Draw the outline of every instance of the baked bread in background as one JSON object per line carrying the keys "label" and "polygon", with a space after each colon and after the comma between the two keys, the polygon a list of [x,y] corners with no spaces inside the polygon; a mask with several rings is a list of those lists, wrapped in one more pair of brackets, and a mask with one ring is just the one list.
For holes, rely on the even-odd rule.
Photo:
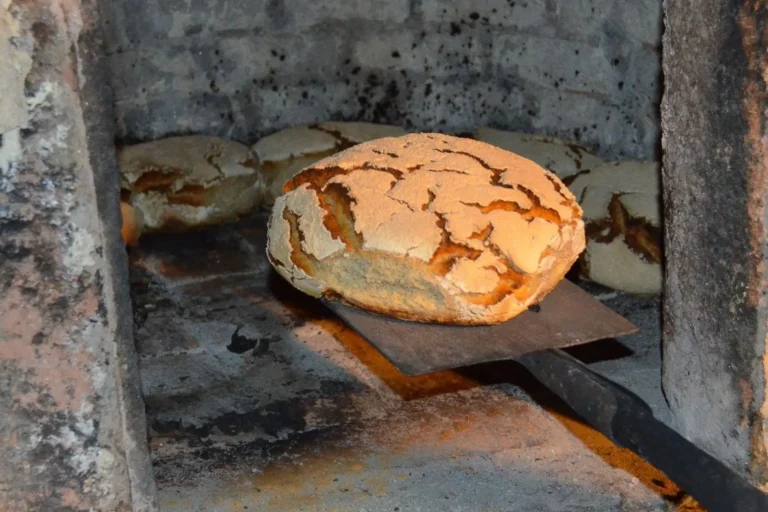
{"label": "baked bread in background", "polygon": [[575,142],[553,137],[498,130],[490,128],[479,128],[472,137],[479,140],[512,152],[534,161],[546,169],[554,173],[568,185],[569,179],[581,171],[593,168],[603,164],[603,160],[584,147]]}
{"label": "baked bread in background", "polygon": [[124,147],[117,152],[124,199],[140,214],[143,221],[143,232],[182,230],[233,220],[259,206],[264,194],[263,180],[258,160],[246,145],[210,136],[194,135],[174,137]]}
{"label": "baked bread in background", "polygon": [[295,287],[312,296],[334,298],[372,312],[414,321],[469,325],[499,323],[516,316],[541,299],[561,281],[584,248],[585,240],[582,212],[573,195],[558,178],[530,160],[479,141],[438,134],[413,134],[363,143],[315,163],[289,180],[273,208],[268,227],[268,256],[275,269]]}
{"label": "baked bread in background", "polygon": [[627,161],[606,164],[578,175],[569,186],[578,199],[583,209],[586,228],[587,245],[580,262],[580,274],[586,279],[617,290],[639,294],[659,294],[662,289],[662,217],[660,191],[660,165],[655,162],[636,162]]}
{"label": "baked bread in background", "polygon": [[319,160],[360,143],[379,138],[403,135],[407,132],[400,127],[360,122],[326,122],[313,125],[304,125],[279,131],[261,139],[251,147],[258,157],[264,170],[266,189],[265,204],[271,205],[282,192],[283,184],[302,169],[313,164]]}

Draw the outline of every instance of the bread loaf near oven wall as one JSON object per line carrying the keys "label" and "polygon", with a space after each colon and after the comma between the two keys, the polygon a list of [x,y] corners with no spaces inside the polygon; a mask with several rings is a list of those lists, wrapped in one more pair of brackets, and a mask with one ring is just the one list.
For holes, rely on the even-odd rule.
{"label": "bread loaf near oven wall", "polygon": [[594,168],[605,162],[586,148],[575,142],[548,136],[505,131],[488,128],[479,128],[474,135],[475,139],[485,142],[532,160],[546,169],[554,173],[562,180],[567,183],[571,177],[582,171]]}
{"label": "bread loaf near oven wall", "polygon": [[214,137],[194,135],[174,137],[124,147],[117,152],[124,199],[141,218],[143,232],[189,229],[232,220],[250,211],[261,203],[264,193],[263,180],[257,157],[243,144]]}
{"label": "bread loaf near oven wall", "polygon": [[587,246],[580,263],[580,270],[583,277],[599,284],[619,290],[639,294],[659,294],[662,289],[662,217],[660,191],[660,165],[656,162],[640,162],[626,161],[605,164],[576,176],[570,186],[583,208],[586,227]]}
{"label": "bread loaf near oven wall", "polygon": [[469,325],[499,323],[516,316],[541,299],[559,283],[585,247],[583,216],[574,196],[558,178],[530,160],[482,142],[438,134],[413,134],[365,142],[316,163],[287,181],[273,208],[268,227],[268,256],[275,269],[295,287],[315,297],[325,296],[380,314],[414,321]]}
{"label": "bread loaf near oven wall", "polygon": [[606,163],[587,149],[577,143],[543,135],[534,135],[483,128],[479,128],[474,135],[475,139],[484,141],[530,159],[554,173],[566,183],[577,198],[583,209],[586,226],[587,246],[580,259],[580,274],[585,279],[621,291],[638,294],[660,294],[662,289],[662,256],[661,201],[658,163],[629,161]]}
{"label": "bread loaf near oven wall", "polygon": [[251,147],[263,166],[266,185],[265,204],[271,205],[282,192],[283,184],[304,168],[311,165],[325,157],[329,156],[360,143],[384,137],[399,136],[407,133],[401,127],[361,122],[326,122],[313,125],[304,125],[279,131],[261,139]]}

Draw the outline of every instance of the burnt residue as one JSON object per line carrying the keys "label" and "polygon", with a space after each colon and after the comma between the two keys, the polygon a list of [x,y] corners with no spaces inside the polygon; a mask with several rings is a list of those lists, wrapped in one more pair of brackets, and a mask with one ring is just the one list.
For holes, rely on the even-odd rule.
{"label": "burnt residue", "polygon": [[[228,437],[251,433],[262,433],[269,437],[277,437],[286,432],[304,432],[309,428],[306,418],[311,414],[315,420],[327,424],[340,424],[355,418],[349,416],[349,411],[354,409],[353,396],[361,391],[361,385],[348,381],[323,381],[316,390],[309,390],[298,393],[296,397],[290,399],[272,402],[265,406],[252,409],[246,412],[227,412],[215,418],[207,420],[201,425],[188,425],[181,419],[165,420],[153,419],[151,428],[160,436],[182,439],[194,439],[198,442],[206,442],[207,438],[216,435],[222,435]],[[330,405],[316,406],[321,402],[329,401]]]}
{"label": "burnt residue", "polygon": [[231,336],[230,344],[226,348],[231,352],[238,354],[243,354],[250,351],[252,355],[262,355],[269,352],[271,345],[281,340],[281,336],[275,335],[250,338],[240,333],[242,326],[239,326]]}
{"label": "burnt residue", "polygon": [[226,348],[231,352],[238,354],[242,354],[255,348],[259,342],[259,338],[250,338],[240,334],[241,326],[239,326],[232,335],[230,344]]}

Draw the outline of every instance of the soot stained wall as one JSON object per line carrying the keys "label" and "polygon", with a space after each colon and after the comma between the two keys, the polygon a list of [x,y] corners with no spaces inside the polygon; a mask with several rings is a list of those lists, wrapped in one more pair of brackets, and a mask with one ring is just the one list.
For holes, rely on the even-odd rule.
{"label": "soot stained wall", "polygon": [[467,131],[481,125],[569,137],[598,147],[605,157],[655,157],[659,131],[661,0],[538,0],[516,1],[494,0],[349,0],[330,2],[307,0],[171,0],[162,2],[105,0],[108,50],[115,94],[119,137],[124,140],[144,140],[174,133],[204,132],[250,142],[262,135],[293,124],[330,119],[387,122],[418,130]]}

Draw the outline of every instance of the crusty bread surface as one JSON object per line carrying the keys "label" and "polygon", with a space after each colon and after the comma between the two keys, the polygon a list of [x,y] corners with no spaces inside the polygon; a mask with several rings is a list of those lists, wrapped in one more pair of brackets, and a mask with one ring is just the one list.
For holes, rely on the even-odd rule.
{"label": "crusty bread surface", "polygon": [[284,183],[303,169],[326,157],[360,143],[384,137],[399,136],[407,133],[401,127],[363,122],[323,122],[313,125],[303,125],[278,131],[261,139],[251,147],[263,166],[266,186],[265,204],[271,205],[277,197],[281,195]]}
{"label": "crusty bread surface", "polygon": [[578,173],[598,166],[604,163],[600,158],[577,142],[548,136],[498,130],[484,127],[477,130],[473,136],[477,140],[485,142],[532,160],[548,170],[554,173],[567,184],[572,177]]}
{"label": "crusty bread surface", "polygon": [[243,144],[215,137],[199,135],[166,138],[124,147],[118,153],[123,197],[143,218],[143,232],[151,232],[189,229],[233,220],[259,206],[264,194],[263,178],[257,157]]}
{"label": "crusty bread surface", "polygon": [[663,277],[662,264],[663,259],[660,167],[659,162],[625,161],[607,163],[592,170],[578,174],[570,186],[583,208],[587,243],[579,264],[582,277],[613,289],[638,294],[659,294],[662,290]]}
{"label": "crusty bread surface", "polygon": [[289,180],[273,206],[268,229],[268,256],[275,269],[295,287],[315,297],[325,296],[376,313],[414,321],[465,325],[496,324],[512,318],[540,300],[559,283],[585,247],[583,214],[573,195],[557,177],[530,160],[482,142],[431,133],[384,138],[363,143],[315,163]]}

